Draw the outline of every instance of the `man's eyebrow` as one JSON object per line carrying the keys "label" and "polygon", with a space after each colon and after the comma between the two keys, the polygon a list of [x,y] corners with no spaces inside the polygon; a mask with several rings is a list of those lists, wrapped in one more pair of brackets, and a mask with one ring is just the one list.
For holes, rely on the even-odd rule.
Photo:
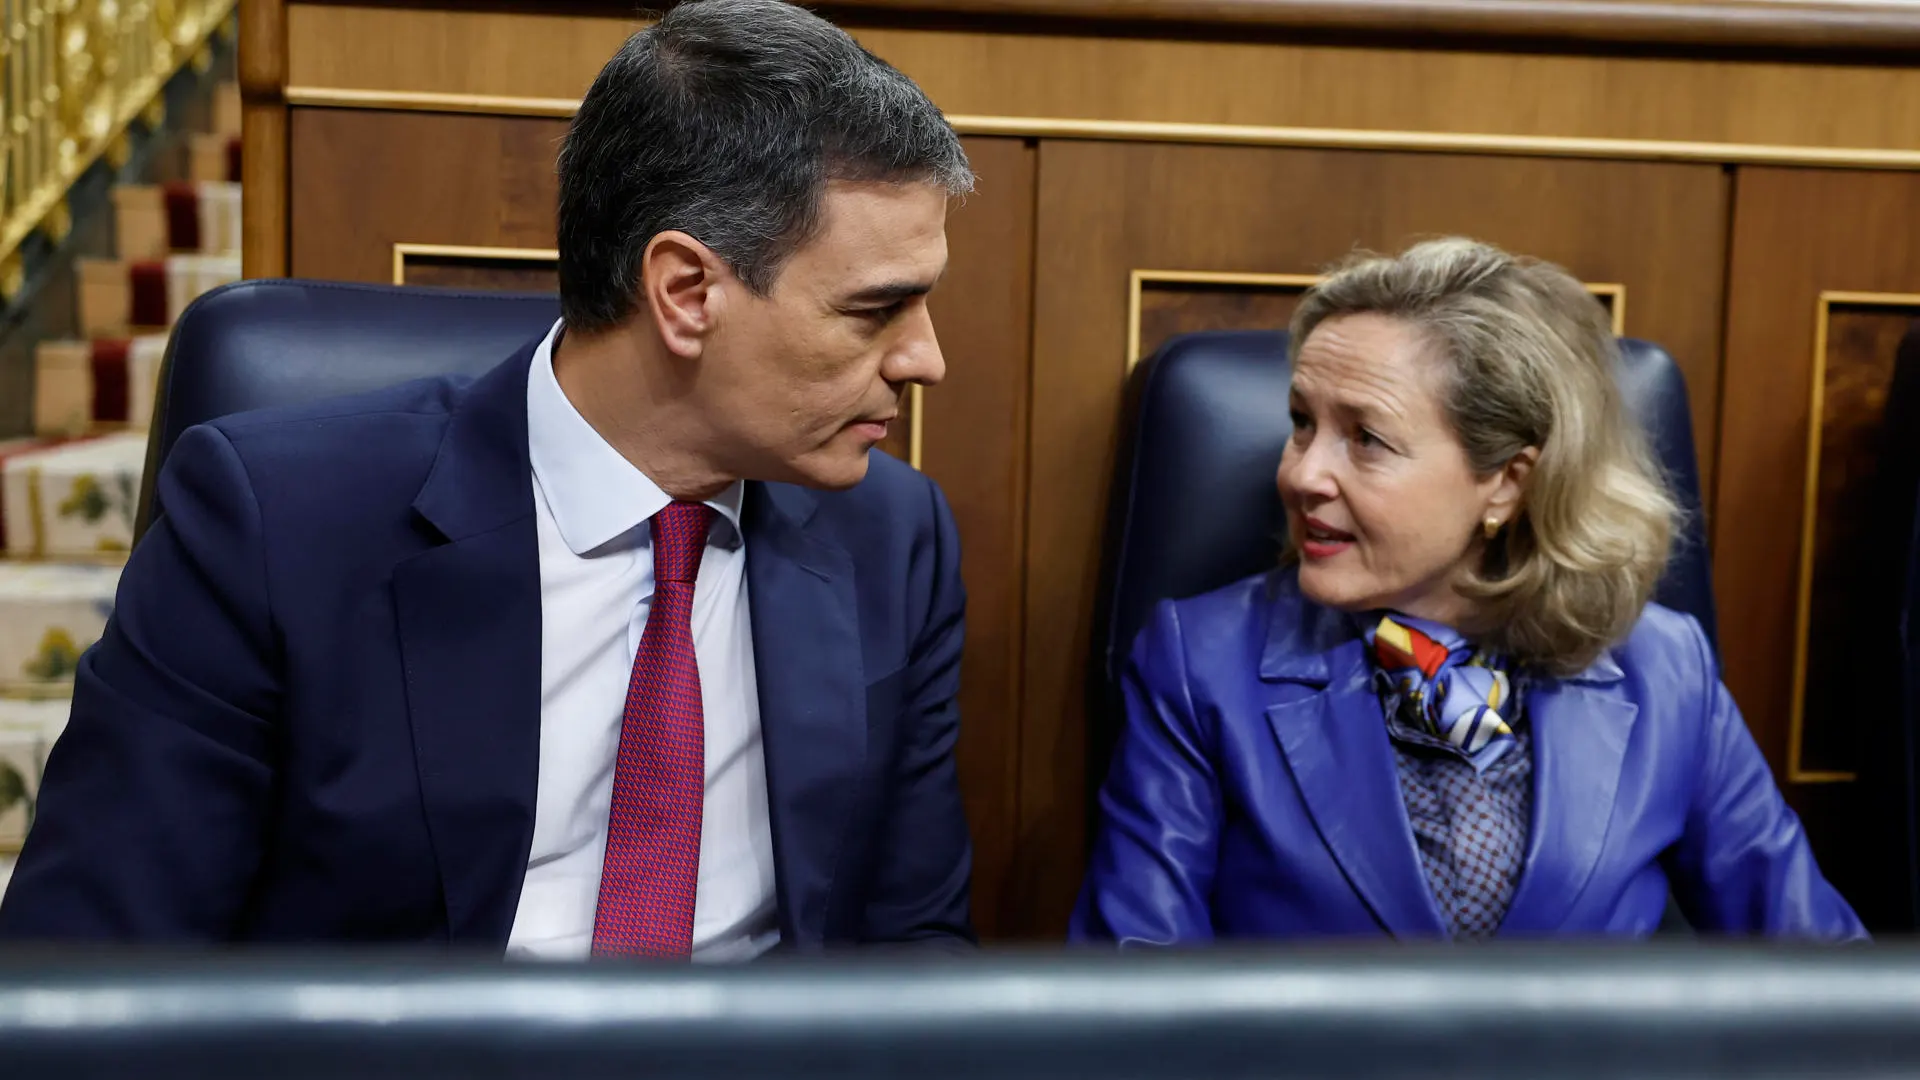
{"label": "man's eyebrow", "polygon": [[915,281],[894,281],[867,287],[846,297],[845,303],[851,305],[885,305],[928,294],[940,280],[938,276],[931,280]]}

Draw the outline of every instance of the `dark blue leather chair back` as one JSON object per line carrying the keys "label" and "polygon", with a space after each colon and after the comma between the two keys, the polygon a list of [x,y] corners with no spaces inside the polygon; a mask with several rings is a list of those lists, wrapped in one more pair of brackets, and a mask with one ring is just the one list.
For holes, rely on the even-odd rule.
{"label": "dark blue leather chair back", "polygon": [[[1096,724],[1115,722],[1115,684],[1135,636],[1158,600],[1201,594],[1273,566],[1286,523],[1274,481],[1282,449],[1289,436],[1287,336],[1284,332],[1236,331],[1187,334],[1170,340],[1136,372],[1136,400],[1114,499],[1104,611],[1097,642],[1105,703],[1095,708]],[[1685,384],[1674,361],[1657,346],[1623,338],[1620,380],[1628,410],[1642,422],[1688,519],[1655,599],[1698,618],[1711,641],[1715,636],[1715,618],[1700,502],[1698,473]]]}
{"label": "dark blue leather chair back", "polygon": [[143,533],[150,518],[153,483],[159,466],[181,433],[190,426],[233,413],[378,389],[417,378],[448,374],[479,375],[549,328],[559,312],[554,295],[466,291],[278,279],[241,281],[209,292],[191,304],[176,323],[162,369],[135,531]]}

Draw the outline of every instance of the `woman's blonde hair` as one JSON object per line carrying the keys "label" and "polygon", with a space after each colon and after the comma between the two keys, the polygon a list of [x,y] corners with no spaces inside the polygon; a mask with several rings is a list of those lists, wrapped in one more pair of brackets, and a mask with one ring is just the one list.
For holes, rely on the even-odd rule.
{"label": "woman's blonde hair", "polygon": [[1539,448],[1518,515],[1488,544],[1483,563],[1460,589],[1479,606],[1471,631],[1482,643],[1548,675],[1576,674],[1631,631],[1665,566],[1680,514],[1636,424],[1625,414],[1616,380],[1617,347],[1604,306],[1560,267],[1461,238],[1422,242],[1396,257],[1357,254],[1306,295],[1292,321],[1289,358],[1297,362],[1301,347],[1321,323],[1338,316],[1368,313],[1397,318],[1418,329],[1448,366],[1444,408],[1476,474],[1490,475],[1527,447]]}

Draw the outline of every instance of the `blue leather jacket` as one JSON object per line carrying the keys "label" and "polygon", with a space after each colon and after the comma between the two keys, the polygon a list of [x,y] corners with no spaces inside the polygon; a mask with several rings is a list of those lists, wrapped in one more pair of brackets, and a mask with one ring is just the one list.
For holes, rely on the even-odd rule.
{"label": "blue leather jacket", "polygon": [[[1389,935],[1405,938],[1445,936],[1445,924],[1426,884],[1398,785],[1394,758],[1356,620],[1303,598],[1294,570],[1284,568],[1197,598],[1162,603],[1136,643],[1125,677],[1127,722],[1104,791],[1092,862],[1071,927],[1075,940],[1165,945],[1223,939]],[[1709,933],[1852,939],[1866,936],[1854,912],[1822,876],[1796,815],[1787,807],[1718,672],[1706,639],[1692,618],[1650,604],[1628,638],[1573,678],[1532,681],[1525,710],[1535,756],[1533,817],[1521,880],[1500,932],[1505,937],[1647,935],[1659,926],[1670,890],[1695,929]]]}

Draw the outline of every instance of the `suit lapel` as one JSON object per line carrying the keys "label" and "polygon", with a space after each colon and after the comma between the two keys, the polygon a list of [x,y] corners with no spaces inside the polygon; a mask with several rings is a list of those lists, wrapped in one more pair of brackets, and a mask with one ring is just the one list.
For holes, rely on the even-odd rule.
{"label": "suit lapel", "polygon": [[1622,767],[1638,707],[1620,691],[1621,671],[1609,657],[1603,657],[1582,675],[1529,693],[1526,704],[1534,756],[1534,806],[1527,853],[1518,887],[1500,931],[1502,935],[1531,936],[1551,933],[1561,927],[1593,873],[1605,845]]}
{"label": "suit lapel", "polygon": [[[1304,601],[1276,604],[1261,669],[1263,681],[1319,686],[1321,692],[1269,705],[1267,716],[1320,837],[1354,889],[1385,928],[1397,937],[1444,937],[1446,929],[1422,870],[1400,788],[1395,758],[1377,695],[1373,691],[1363,642],[1340,615]],[[1296,588],[1289,574],[1277,587]]]}
{"label": "suit lapel", "polygon": [[420,786],[443,889],[449,940],[506,945],[530,851],[538,773],[541,651],[541,596],[527,435],[525,395],[532,345],[472,384],[452,413],[434,467],[413,506],[441,542],[395,568],[394,599]]}
{"label": "suit lapel", "polygon": [[751,483],[744,521],[753,646],[767,778],[782,935],[787,943],[801,947],[819,942],[824,935],[836,864],[851,800],[868,751],[861,643],[853,562],[842,546],[807,529],[818,501],[813,493],[789,485]]}

